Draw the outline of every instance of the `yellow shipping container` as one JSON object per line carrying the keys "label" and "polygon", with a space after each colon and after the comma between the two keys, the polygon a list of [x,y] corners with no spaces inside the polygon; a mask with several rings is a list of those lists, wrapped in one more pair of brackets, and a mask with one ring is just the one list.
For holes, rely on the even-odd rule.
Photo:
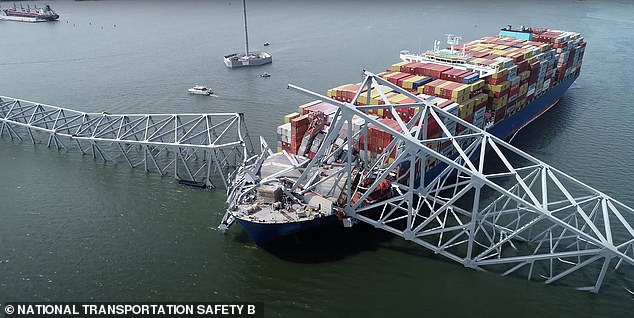
{"label": "yellow shipping container", "polygon": [[292,113],[284,116],[284,123],[288,123],[293,119],[299,117],[299,113],[295,112]]}
{"label": "yellow shipping container", "polygon": [[403,81],[403,87],[407,89],[411,89],[413,88],[413,84],[414,82],[424,78],[423,76],[413,76]]}
{"label": "yellow shipping container", "polygon": [[396,63],[392,65],[391,65],[389,69],[393,71],[397,71],[400,72],[400,67],[411,62],[404,61],[402,62]]}
{"label": "yellow shipping container", "polygon": [[470,89],[470,85],[466,84],[462,84],[462,85],[458,87],[452,91],[452,97],[457,97],[463,95],[467,95],[467,98],[471,90]]}
{"label": "yellow shipping container", "polygon": [[452,96],[451,100],[460,104],[461,104],[468,99],[469,95],[467,94],[468,95]]}
{"label": "yellow shipping container", "polygon": [[526,50],[524,53],[524,59],[528,59],[532,57],[533,56],[532,51]]}
{"label": "yellow shipping container", "polygon": [[409,98],[408,97],[404,95],[401,94],[397,100],[397,103],[404,103],[405,100]]}
{"label": "yellow shipping container", "polygon": [[471,92],[477,91],[478,90],[482,88],[484,88],[485,84],[485,80],[483,79],[481,79],[471,84]]}
{"label": "yellow shipping container", "polygon": [[500,55],[500,51],[498,50],[490,50],[490,51],[486,53],[494,55],[498,56]]}
{"label": "yellow shipping container", "polygon": [[527,80],[530,76],[531,71],[530,70],[526,70],[526,71],[520,73],[519,76],[521,81]]}
{"label": "yellow shipping container", "polygon": [[392,92],[387,95],[386,96],[390,102],[390,103],[395,104],[407,98],[406,96],[396,93]]}
{"label": "yellow shipping container", "polygon": [[493,84],[486,84],[487,89],[492,92],[499,93],[509,88],[510,87],[510,83],[509,81],[505,81],[503,82],[495,85]]}
{"label": "yellow shipping container", "polygon": [[379,95],[371,99],[370,104],[371,105],[380,105],[380,101],[383,101],[382,97]]}
{"label": "yellow shipping container", "polygon": [[492,101],[492,105],[494,110],[500,109],[501,107],[505,106],[508,102],[508,94],[506,94],[498,98],[493,98]]}
{"label": "yellow shipping container", "polygon": [[527,93],[528,87],[528,83],[523,83],[525,84],[520,85],[519,91],[519,95],[523,95]]}
{"label": "yellow shipping container", "polygon": [[441,89],[453,83],[454,82],[446,81],[445,82],[440,84],[441,85],[436,86],[434,91],[435,95],[438,95],[438,97],[441,93]]}
{"label": "yellow shipping container", "polygon": [[[372,89],[370,93],[371,94],[370,96],[372,104],[376,105],[378,104],[378,100],[376,100],[378,97],[379,101],[381,99],[380,94],[377,89]],[[367,104],[367,91],[360,94],[358,100],[360,103]],[[382,91],[386,94],[387,94],[393,90],[391,89],[386,87],[382,87]]]}
{"label": "yellow shipping container", "polygon": [[472,98],[474,101],[474,105],[478,105],[482,103],[487,101],[488,99],[488,95],[484,93],[479,93],[481,94],[478,94]]}
{"label": "yellow shipping container", "polygon": [[473,112],[475,104],[475,100],[473,99],[468,99],[464,101],[463,104],[464,105],[470,108],[471,110],[471,112]]}
{"label": "yellow shipping container", "polygon": [[498,72],[491,75],[492,78],[497,78],[506,76],[508,72],[507,69],[504,68],[499,70]]}
{"label": "yellow shipping container", "polygon": [[459,107],[459,117],[463,119],[464,119],[472,114],[473,114],[473,104],[470,105],[472,106],[460,104]]}

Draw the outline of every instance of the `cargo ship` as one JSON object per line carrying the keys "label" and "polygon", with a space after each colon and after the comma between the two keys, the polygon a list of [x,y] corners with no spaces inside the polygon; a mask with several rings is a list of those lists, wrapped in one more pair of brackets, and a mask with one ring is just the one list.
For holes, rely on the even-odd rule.
{"label": "cargo ship", "polygon": [[31,8],[27,4],[27,8],[24,8],[21,4],[19,9],[14,3],[14,8],[5,9],[1,9],[4,15],[0,15],[0,20],[5,20],[27,22],[38,22],[55,21],[59,19],[59,15],[53,11],[49,5],[46,5],[42,8],[37,8],[37,6]]}
{"label": "cargo ship", "polygon": [[[393,105],[414,103],[413,95],[502,139],[507,139],[554,106],[579,75],[586,44],[580,33],[541,28],[509,27],[500,30],[498,36],[489,36],[463,44],[458,36],[448,35],[448,47],[440,49],[440,42],[435,41],[433,49],[421,54],[412,54],[408,51],[400,51],[400,61],[377,75],[401,90],[412,94],[404,94],[385,86],[364,90],[360,83],[346,84],[328,90],[327,98],[360,106],[377,105],[366,113],[384,124],[398,130],[399,124],[395,117],[406,122],[411,119],[417,120],[416,107],[380,108],[386,101]],[[393,136],[375,126],[366,124],[364,119],[354,117],[348,126],[354,134],[342,133],[326,141],[330,124],[334,122],[338,107],[321,99],[300,106],[297,112],[285,116],[283,125],[277,128],[276,153],[261,139],[263,152],[252,164],[241,167],[234,173],[228,192],[228,209],[219,228],[224,230],[236,221],[257,244],[263,244],[305,230],[340,220],[348,227],[351,221],[343,212],[347,199],[346,186],[352,184],[358,189],[363,189],[363,180],[367,180],[368,168],[378,158],[396,158],[396,150],[386,153]],[[364,196],[363,205],[378,205],[392,195],[390,184],[397,182],[395,175],[390,174],[370,193]],[[431,157],[424,161],[425,171],[422,175],[418,169],[414,174],[417,182],[428,183],[440,174],[446,165]],[[427,138],[440,137],[442,133],[433,118],[425,122]],[[456,157],[455,149],[446,143],[439,142],[432,146],[443,156]],[[355,169],[342,174],[337,163],[353,157],[359,161]],[[446,127],[453,136],[466,132],[464,126],[455,123]],[[353,148],[336,147],[345,143],[346,137],[360,136],[349,144],[358,145]],[[325,164],[310,164],[317,152],[328,155],[320,158]],[[360,200],[358,193],[351,191],[353,204]],[[409,176],[408,167],[400,167]],[[357,134],[363,129],[366,134]]]}

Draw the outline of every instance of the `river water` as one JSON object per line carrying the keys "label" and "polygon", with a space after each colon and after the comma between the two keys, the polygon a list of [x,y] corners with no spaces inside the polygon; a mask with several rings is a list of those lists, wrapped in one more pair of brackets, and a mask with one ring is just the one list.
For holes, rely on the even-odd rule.
{"label": "river water", "polygon": [[[634,151],[634,94],[631,86],[634,81],[634,5],[627,1],[477,1],[440,1],[429,3],[397,1],[251,1],[248,5],[251,47],[260,49],[266,40],[274,57],[273,64],[251,69],[226,69],[220,56],[243,49],[242,6],[235,1],[56,1],[51,3],[61,16],[59,22],[34,24],[0,21],[0,94],[85,111],[120,113],[244,112],[252,138],[261,135],[271,142],[284,114],[293,112],[306,98],[285,88],[288,82],[323,93],[329,88],[360,80],[363,68],[378,72],[397,61],[400,49],[431,49],[434,39],[444,40],[446,33],[460,34],[466,41],[495,33],[507,24],[540,26],[582,32],[588,43],[580,76],[558,105],[519,134],[513,144],[628,205],[634,206],[634,170],[630,169]],[[224,235],[215,230],[224,210],[224,192],[189,188],[175,184],[170,177],[160,178],[126,166],[94,162],[91,157],[2,138],[0,144],[0,301],[263,301],[267,317],[379,316],[520,317],[631,317],[634,301],[615,282],[598,295],[470,270],[364,226],[315,238],[299,236],[300,244],[288,244],[268,251],[254,245],[237,226]],[[192,97],[185,91],[196,83],[212,86],[219,98]],[[271,72],[271,78],[259,78],[261,72]]]}

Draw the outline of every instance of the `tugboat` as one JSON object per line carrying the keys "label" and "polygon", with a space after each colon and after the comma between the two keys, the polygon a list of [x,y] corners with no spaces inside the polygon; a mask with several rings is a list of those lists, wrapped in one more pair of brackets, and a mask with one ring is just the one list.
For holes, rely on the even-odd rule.
{"label": "tugboat", "polygon": [[1,9],[4,15],[0,15],[0,20],[5,20],[27,22],[38,22],[55,21],[59,19],[59,15],[53,11],[49,5],[46,5],[42,8],[38,8],[35,5],[32,9],[28,4],[26,9],[21,3],[20,8],[19,8],[14,4],[14,8],[5,9]]}

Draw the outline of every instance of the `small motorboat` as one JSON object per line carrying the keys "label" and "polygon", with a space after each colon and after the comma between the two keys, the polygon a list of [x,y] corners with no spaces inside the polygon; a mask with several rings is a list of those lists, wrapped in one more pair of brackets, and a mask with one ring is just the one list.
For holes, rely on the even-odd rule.
{"label": "small motorboat", "polygon": [[261,74],[260,73],[260,77],[269,77],[272,75],[266,72],[265,72]]}
{"label": "small motorboat", "polygon": [[201,95],[212,95],[213,93],[210,88],[207,87],[202,85],[197,85],[192,88],[188,89],[188,92],[192,94]]}
{"label": "small motorboat", "polygon": [[270,44],[269,42],[266,42],[262,45],[267,46],[271,45]]}

